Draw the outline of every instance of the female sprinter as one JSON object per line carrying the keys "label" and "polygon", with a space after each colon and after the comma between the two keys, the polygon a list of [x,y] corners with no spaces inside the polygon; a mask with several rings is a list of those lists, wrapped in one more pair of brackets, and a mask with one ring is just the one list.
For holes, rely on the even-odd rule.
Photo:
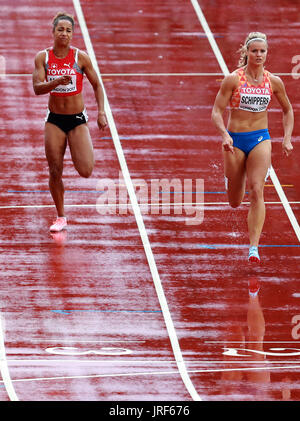
{"label": "female sprinter", "polygon": [[[275,95],[283,111],[284,138],[282,145],[283,153],[288,156],[292,150],[291,138],[294,122],[293,110],[286,93],[284,85],[280,78],[273,75],[264,69],[268,48],[266,35],[258,32],[253,32],[248,35],[243,46],[240,50],[239,68],[224,78],[216,98],[212,113],[212,120],[222,137],[223,141],[222,145],[223,149],[225,177],[226,188],[230,205],[234,208],[240,205],[245,194],[246,178],[248,183],[250,205],[247,222],[250,242],[249,261],[260,262],[258,249],[259,241],[265,219],[264,186],[271,163],[271,141],[268,129],[267,109],[273,93]],[[223,114],[228,102],[231,108],[227,125],[228,131],[224,125]]]}
{"label": "female sprinter", "polygon": [[45,150],[49,168],[49,188],[57,210],[57,219],[50,228],[51,231],[60,231],[68,226],[64,211],[64,186],[62,180],[64,154],[68,142],[74,167],[82,177],[89,177],[93,171],[94,163],[93,147],[87,123],[88,119],[82,98],[82,83],[84,73],[92,86],[98,107],[98,127],[103,130],[107,125],[104,109],[104,97],[100,82],[87,54],[70,45],[74,28],[74,20],[72,16],[66,13],[58,13],[53,20],[53,33],[54,43],[52,47],[38,53],[35,58],[35,67],[33,75],[33,86],[36,96],[50,93],[45,128]]}

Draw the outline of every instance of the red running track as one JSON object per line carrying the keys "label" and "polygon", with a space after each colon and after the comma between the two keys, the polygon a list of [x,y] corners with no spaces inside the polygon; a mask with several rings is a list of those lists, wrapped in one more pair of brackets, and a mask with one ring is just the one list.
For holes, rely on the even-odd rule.
{"label": "red running track", "polygon": [[[261,242],[262,266],[253,268],[247,264],[246,202],[238,211],[229,209],[224,190],[220,140],[210,122],[211,108],[223,74],[191,2],[163,0],[131,2],[82,0],[81,5],[106,92],[116,131],[98,132],[95,121],[96,110],[91,88],[85,82],[85,101],[88,110],[97,163],[93,176],[88,180],[80,179],[73,168],[67,151],[64,174],[69,227],[66,234],[52,238],[47,230],[55,214],[47,184],[47,170],[43,147],[43,127],[48,97],[34,97],[31,76],[35,53],[51,44],[51,19],[62,6],[61,1],[29,2],[6,2],[1,0],[1,63],[2,68],[1,85],[1,184],[0,199],[2,226],[0,237],[1,288],[0,293],[1,317],[0,349],[2,358],[0,400],[43,401],[189,401],[200,399],[209,401],[299,400],[300,349],[299,344],[299,240],[272,182],[268,181],[265,191],[267,217]],[[272,5],[255,3],[251,6],[252,14],[243,15],[249,3],[200,0],[199,4],[229,70],[234,70],[237,59],[235,52],[249,31],[264,30],[270,38],[268,69],[283,78],[296,115],[299,111],[298,81],[293,73],[292,58],[297,55],[298,20],[294,1],[275,1]],[[177,180],[174,188],[166,183],[160,194],[160,204],[183,203],[179,214],[162,207],[142,208],[142,224],[137,224],[136,215],[121,208],[115,213],[102,206],[101,180],[108,179],[117,187],[124,164],[119,162],[120,153],[125,158],[130,177],[126,181],[149,187],[154,180]],[[269,115],[273,147],[273,165],[294,217],[299,220],[300,171],[298,164],[299,125],[296,118],[293,156],[287,160],[281,155],[282,123],[279,108],[274,99]],[[204,206],[198,208],[200,224],[195,224],[196,208],[203,198],[197,189],[196,180],[204,180]],[[86,49],[78,19],[73,45]],[[182,195],[185,180],[192,180],[193,195]],[[258,296],[250,297],[248,285],[260,285]],[[67,0],[62,8],[75,13],[72,1]],[[116,153],[119,138],[122,152]]]}

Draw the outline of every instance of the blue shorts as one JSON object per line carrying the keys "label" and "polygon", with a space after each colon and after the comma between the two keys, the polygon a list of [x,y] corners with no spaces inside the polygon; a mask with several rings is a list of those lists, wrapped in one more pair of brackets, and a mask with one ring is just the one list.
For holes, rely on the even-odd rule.
{"label": "blue shorts", "polygon": [[254,131],[248,132],[240,132],[236,133],[228,131],[229,135],[232,137],[233,141],[233,146],[238,148],[241,150],[248,156],[252,149],[260,143],[265,140],[270,139],[270,135],[268,129],[263,129],[261,130]]}

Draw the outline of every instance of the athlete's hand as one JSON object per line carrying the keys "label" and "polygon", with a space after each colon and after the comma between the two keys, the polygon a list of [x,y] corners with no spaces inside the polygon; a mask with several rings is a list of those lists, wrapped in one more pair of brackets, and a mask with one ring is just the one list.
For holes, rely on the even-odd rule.
{"label": "athlete's hand", "polygon": [[223,141],[222,146],[224,151],[234,153],[233,142],[233,140],[231,136],[227,133],[226,132],[223,136]]}
{"label": "athlete's hand", "polygon": [[70,84],[72,80],[71,76],[70,76],[64,75],[66,76],[62,76],[58,78],[57,77],[57,81],[59,82],[59,85],[66,85]]}
{"label": "athlete's hand", "polygon": [[107,122],[105,114],[101,112],[101,113],[98,114],[98,116],[97,123],[100,130],[104,130],[106,128],[107,124]]}
{"label": "athlete's hand", "polygon": [[282,149],[285,156],[289,156],[293,149],[293,146],[292,146],[290,138],[286,139],[284,139],[282,145]]}

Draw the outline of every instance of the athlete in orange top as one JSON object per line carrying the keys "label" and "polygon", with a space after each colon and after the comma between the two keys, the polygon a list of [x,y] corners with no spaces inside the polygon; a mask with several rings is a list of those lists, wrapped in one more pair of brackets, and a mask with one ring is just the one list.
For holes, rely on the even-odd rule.
{"label": "athlete in orange top", "polygon": [[71,46],[71,42],[74,28],[74,20],[72,16],[66,13],[58,13],[53,20],[53,30],[54,46],[36,54],[35,61],[35,68],[33,74],[33,87],[36,95],[49,94],[48,111],[45,126],[45,150],[49,168],[49,188],[57,210],[57,218],[54,224],[50,227],[50,231],[59,231],[66,228],[67,223],[64,211],[64,186],[62,181],[63,161],[67,143],[69,144],[71,155],[75,168],[82,177],[89,177],[93,171],[94,163],[93,147],[87,123],[88,119],[85,109],[82,94],[82,79],[84,73],[92,86],[98,107],[98,127],[103,130],[107,125],[104,109],[104,97],[102,88],[98,77],[87,54]]}
{"label": "athlete in orange top", "polygon": [[[259,241],[265,219],[264,186],[268,171],[271,166],[271,141],[268,130],[267,108],[273,93],[276,97],[283,111],[284,137],[282,147],[284,154],[288,156],[293,148],[291,139],[294,121],[293,110],[286,93],[284,85],[280,78],[273,75],[264,69],[267,53],[267,39],[265,33],[253,32],[248,35],[243,46],[240,51],[240,60],[238,69],[224,78],[214,104],[212,112],[212,119],[222,138],[226,187],[230,205],[235,208],[241,204],[245,194],[246,178],[248,183],[250,206],[248,214],[248,228],[250,240],[249,261],[260,261],[258,250]],[[230,104],[230,112],[226,130],[223,114],[228,104]]]}

